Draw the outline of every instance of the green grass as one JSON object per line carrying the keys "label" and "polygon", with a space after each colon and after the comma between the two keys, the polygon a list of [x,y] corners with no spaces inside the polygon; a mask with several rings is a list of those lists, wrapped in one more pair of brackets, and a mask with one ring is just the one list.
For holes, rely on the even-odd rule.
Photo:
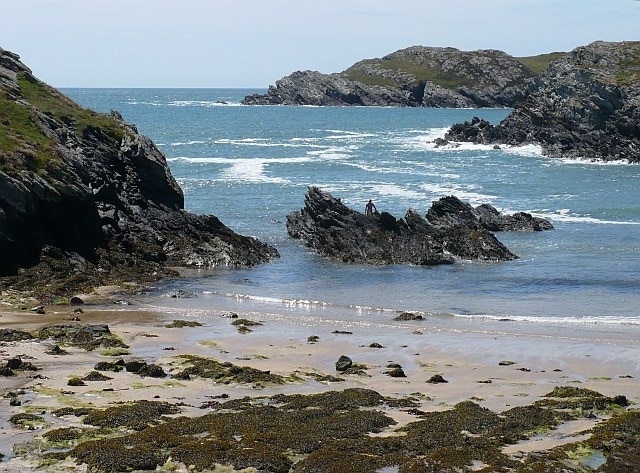
{"label": "green grass", "polygon": [[0,170],[11,173],[26,170],[40,174],[44,173],[49,164],[61,158],[58,142],[45,134],[40,123],[44,118],[38,111],[59,123],[68,126],[81,141],[88,127],[98,128],[118,145],[127,132],[122,124],[109,115],[95,112],[81,107],[56,90],[24,74],[19,74],[17,80],[21,92],[21,96],[26,102],[18,102],[7,93],[0,95]]}
{"label": "green grass", "polygon": [[538,75],[543,73],[547,69],[551,62],[564,57],[568,56],[568,53],[562,52],[551,52],[553,53],[542,54],[534,56],[522,57],[516,57],[517,60],[533,72]]}
{"label": "green grass", "polygon": [[621,68],[622,70],[617,73],[615,77],[616,82],[621,85],[634,85],[638,86],[640,83],[640,47],[635,52],[633,59],[629,61],[621,63]]}

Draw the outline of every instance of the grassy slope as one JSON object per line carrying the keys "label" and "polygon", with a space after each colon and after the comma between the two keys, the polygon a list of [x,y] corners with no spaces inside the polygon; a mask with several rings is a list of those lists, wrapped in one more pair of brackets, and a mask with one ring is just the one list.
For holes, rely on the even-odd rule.
{"label": "grassy slope", "polygon": [[[358,67],[367,64],[378,64],[380,68],[397,73],[407,73],[415,77],[415,83],[430,81],[444,88],[449,89],[473,85],[472,81],[463,75],[452,73],[443,74],[439,68],[427,68],[409,61],[398,59],[372,59],[362,61],[344,71],[341,75],[348,79],[361,82],[368,85],[398,86],[391,78],[367,75]],[[534,56],[514,58],[536,74],[541,74],[551,62],[569,54],[561,52],[556,52]]]}
{"label": "grassy slope", "polygon": [[99,128],[113,139],[119,142],[126,132],[122,124],[110,116],[82,108],[54,89],[41,82],[30,80],[21,73],[18,77],[18,84],[22,93],[22,97],[28,104],[22,101],[18,102],[5,93],[0,93],[0,155],[0,170],[7,172],[25,171],[42,172],[50,161],[58,158],[58,145],[55,139],[45,134],[39,122],[42,118],[38,117],[38,110],[59,123],[63,123],[72,129],[80,141],[88,126]]}

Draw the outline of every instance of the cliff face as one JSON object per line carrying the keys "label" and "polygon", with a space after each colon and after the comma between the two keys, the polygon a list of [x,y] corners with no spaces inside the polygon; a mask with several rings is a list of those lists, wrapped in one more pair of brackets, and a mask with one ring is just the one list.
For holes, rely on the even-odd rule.
{"label": "cliff face", "polygon": [[255,265],[277,257],[276,250],[254,239],[236,234],[213,216],[198,216],[184,212],[184,195],[169,170],[164,156],[151,140],[137,133],[134,126],[126,124],[118,114],[104,115],[82,108],[54,89],[36,79],[16,54],[0,49],[0,273],[3,285],[18,287],[48,286],[47,292],[69,292],[76,288],[125,280],[147,280],[171,274],[170,266],[186,266]]}
{"label": "cliff face", "polygon": [[[280,80],[263,95],[247,96],[244,104],[293,105],[361,105],[431,107],[512,107],[534,88],[536,73],[524,65],[527,61],[517,59],[503,52],[494,50],[462,51],[452,48],[438,48],[415,46],[392,53],[382,58],[360,61],[342,73],[329,75],[310,71],[296,72]],[[546,62],[552,58],[543,58]]]}
{"label": "cliff face", "polygon": [[626,42],[618,43],[597,42],[575,49],[569,56],[553,63],[541,78],[539,87],[524,99],[505,120],[495,127],[480,121],[453,126],[445,138],[456,141],[473,141],[481,143],[503,143],[515,145],[532,143],[541,145],[545,154],[550,156],[604,160],[625,159],[632,162],[640,162],[640,42]]}

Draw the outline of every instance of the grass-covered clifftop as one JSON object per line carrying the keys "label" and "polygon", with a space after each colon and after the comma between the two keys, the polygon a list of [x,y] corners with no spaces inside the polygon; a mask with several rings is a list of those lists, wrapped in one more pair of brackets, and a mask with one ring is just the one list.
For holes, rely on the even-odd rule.
{"label": "grass-covered clifftop", "polygon": [[41,123],[48,119],[58,123],[62,123],[75,134],[76,139],[81,140],[89,128],[99,129],[118,145],[127,132],[123,123],[112,116],[83,108],[53,88],[37,80],[27,71],[15,73],[17,89],[5,87],[1,88],[0,101],[0,170],[12,174],[24,170],[42,173],[51,161],[59,161],[61,156],[58,148],[59,142],[58,136],[52,136]]}
{"label": "grass-covered clifftop", "polygon": [[551,62],[569,54],[558,52],[534,56],[513,58],[503,52],[494,50],[462,51],[452,48],[428,48],[416,46],[395,52],[382,58],[362,60],[340,73],[343,77],[369,85],[396,86],[405,83],[431,82],[446,89],[476,86],[478,80],[483,81],[488,67],[498,70],[518,69],[514,61],[520,63],[526,70],[521,71],[522,77],[532,77],[545,71]]}

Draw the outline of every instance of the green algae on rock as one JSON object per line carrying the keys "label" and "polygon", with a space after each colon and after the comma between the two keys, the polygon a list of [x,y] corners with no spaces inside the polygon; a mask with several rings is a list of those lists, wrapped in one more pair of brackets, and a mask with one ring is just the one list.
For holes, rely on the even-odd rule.
{"label": "green algae on rock", "polygon": [[171,376],[175,379],[188,380],[192,376],[197,376],[203,378],[211,379],[216,383],[226,384],[235,383],[244,383],[253,384],[257,387],[263,384],[283,384],[287,381],[285,377],[270,372],[248,367],[241,367],[229,362],[220,362],[216,360],[193,355],[182,355],[177,357],[186,367]]}

